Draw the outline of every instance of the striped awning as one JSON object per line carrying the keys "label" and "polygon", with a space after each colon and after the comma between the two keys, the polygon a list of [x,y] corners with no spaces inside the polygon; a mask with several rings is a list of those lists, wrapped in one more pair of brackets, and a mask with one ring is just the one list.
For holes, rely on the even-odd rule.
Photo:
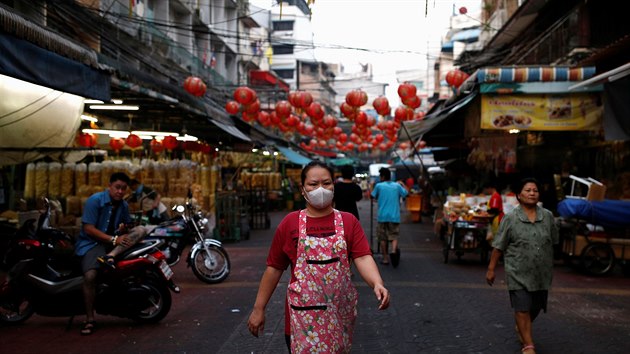
{"label": "striped awning", "polygon": [[526,82],[573,82],[587,80],[595,75],[596,71],[596,67],[574,67],[548,66],[540,66],[538,67],[491,67],[480,69],[477,73],[477,77],[478,83],[503,83]]}

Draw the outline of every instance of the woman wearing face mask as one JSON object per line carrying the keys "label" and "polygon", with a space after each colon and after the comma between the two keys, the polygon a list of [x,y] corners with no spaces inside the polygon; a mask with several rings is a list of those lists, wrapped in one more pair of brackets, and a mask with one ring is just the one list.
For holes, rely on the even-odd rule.
{"label": "woman wearing face mask", "polygon": [[360,275],[373,290],[381,311],[389,306],[389,292],[385,288],[361,225],[354,215],[333,209],[333,172],[328,166],[318,161],[312,161],[301,172],[302,193],[307,202],[306,209],[290,213],[282,220],[277,229],[267,259],[267,267],[262,277],[253,310],[248,321],[249,330],[256,337],[265,327],[265,308],[284,271],[290,264],[292,271],[291,280],[287,290],[287,299],[285,307],[285,336],[290,352],[297,353],[314,351],[334,353],[346,353],[350,351],[358,296],[351,280],[350,260],[353,260]]}

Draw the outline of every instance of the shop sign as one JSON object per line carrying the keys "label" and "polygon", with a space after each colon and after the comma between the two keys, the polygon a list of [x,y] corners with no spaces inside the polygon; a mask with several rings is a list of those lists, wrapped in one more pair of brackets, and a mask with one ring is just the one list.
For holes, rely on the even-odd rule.
{"label": "shop sign", "polygon": [[481,106],[481,129],[504,130],[516,129],[523,130],[553,131],[596,130],[600,128],[603,111],[603,106],[600,93],[581,93],[577,94],[553,95],[542,94],[528,95],[482,95]]}

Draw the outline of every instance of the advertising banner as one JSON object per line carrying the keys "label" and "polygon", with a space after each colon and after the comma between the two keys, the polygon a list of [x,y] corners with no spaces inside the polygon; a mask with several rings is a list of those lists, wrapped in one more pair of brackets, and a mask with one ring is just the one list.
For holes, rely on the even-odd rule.
{"label": "advertising banner", "polygon": [[578,94],[551,95],[543,94],[511,95],[482,95],[481,106],[481,129],[500,130],[507,130],[511,129],[545,131],[595,130],[600,129],[603,112],[603,105],[600,93],[580,93]]}

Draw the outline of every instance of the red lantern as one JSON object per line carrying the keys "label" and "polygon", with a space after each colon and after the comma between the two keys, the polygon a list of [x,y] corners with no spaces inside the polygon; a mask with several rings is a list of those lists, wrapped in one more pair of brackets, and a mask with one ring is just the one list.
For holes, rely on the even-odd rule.
{"label": "red lantern", "polygon": [[297,102],[298,92],[294,91],[288,94],[288,98],[287,99],[289,103],[295,107],[299,107],[297,106]]}
{"label": "red lantern", "polygon": [[275,108],[275,112],[277,116],[281,119],[286,119],[291,113],[292,109],[290,103],[287,101],[280,101],[276,103]]}
{"label": "red lantern", "polygon": [[121,138],[110,138],[109,145],[112,149],[118,153],[124,146],[125,145],[125,141]]}
{"label": "red lantern", "polygon": [[264,111],[260,111],[259,113],[258,111],[257,119],[258,123],[266,127],[267,126],[271,125],[270,114]]}
{"label": "red lantern", "polygon": [[356,112],[356,109],[352,106],[346,102],[343,102],[340,106],[340,110],[343,115],[347,118],[351,120],[353,120],[355,116]]}
{"label": "red lantern", "polygon": [[125,141],[126,144],[133,149],[137,149],[138,147],[142,146],[142,140],[138,135],[134,134],[129,134]]}
{"label": "red lantern", "polygon": [[386,143],[380,143],[378,147],[382,152],[383,150],[383,152],[388,150],[388,147]]}
{"label": "red lantern", "polygon": [[169,135],[170,136],[165,136],[162,141],[163,146],[169,151],[171,151],[176,148],[177,148],[178,144],[178,142],[175,136]]}
{"label": "red lantern", "polygon": [[448,72],[446,76],[446,82],[451,86],[457,88],[459,88],[461,85],[469,76],[468,74],[462,71],[456,69]]}
{"label": "red lantern", "polygon": [[421,149],[425,148],[427,144],[426,145],[426,141],[422,140],[420,140],[417,145],[417,148]]}
{"label": "red lantern", "polygon": [[395,120],[400,122],[401,121],[411,120],[413,118],[413,114],[414,114],[413,110],[407,107],[402,106],[398,106],[400,107],[397,107],[394,114],[395,114]]}
{"label": "red lantern", "polygon": [[460,7],[459,9],[459,13],[463,15],[467,14],[467,8],[465,7]]}
{"label": "red lantern", "polygon": [[164,145],[163,147],[162,141],[156,140],[155,138],[151,140],[150,144],[151,150],[156,154],[160,154],[164,149]]}
{"label": "red lantern", "polygon": [[358,112],[355,119],[355,123],[359,126],[364,125],[367,123],[367,118],[368,118],[367,114],[363,111],[359,111],[361,112]]}
{"label": "red lantern", "polygon": [[405,150],[409,148],[409,143],[405,142],[402,142],[399,144],[399,148],[403,150]]}
{"label": "red lantern", "polygon": [[348,137],[346,133],[340,133],[338,137],[338,141],[342,142],[340,143],[345,143],[347,141]]}
{"label": "red lantern", "polygon": [[228,113],[234,115],[238,113],[240,109],[240,106],[238,102],[234,101],[228,101],[226,104],[225,108]]}
{"label": "red lantern", "polygon": [[367,93],[361,90],[353,90],[349,92],[348,92],[346,96],[346,103],[354,107],[360,107],[366,104],[368,99]]}
{"label": "red lantern", "polygon": [[88,147],[90,148],[96,146],[97,142],[97,140],[95,134],[87,133],[81,133],[77,136],[78,144],[83,147]]}
{"label": "red lantern", "polygon": [[260,112],[260,102],[259,100],[255,100],[255,101],[243,107],[244,112],[251,113],[257,113],[259,110]]}
{"label": "red lantern", "polygon": [[299,92],[296,92],[292,102],[289,98],[289,102],[294,106],[298,108],[306,108],[310,106],[313,101],[312,95],[310,93],[302,91],[297,91]]}
{"label": "red lantern", "polygon": [[247,105],[255,101],[257,98],[256,92],[252,89],[248,87],[244,86],[242,86],[235,89],[234,94],[234,100],[243,105]]}
{"label": "red lantern", "polygon": [[419,96],[415,95],[413,96],[412,96],[402,99],[402,103],[408,106],[409,108],[414,109],[420,107],[421,103],[421,99]]}
{"label": "red lantern", "polygon": [[306,107],[305,111],[308,116],[315,119],[320,119],[324,117],[325,113],[320,103],[314,102],[307,107]]}
{"label": "red lantern", "polygon": [[257,112],[253,113],[245,112],[246,111],[242,112],[242,119],[247,122],[253,122],[257,119],[258,115]]}
{"label": "red lantern", "polygon": [[207,88],[206,85],[199,77],[189,76],[184,82],[184,89],[191,94],[197,97],[202,97],[205,93]]}
{"label": "red lantern", "polygon": [[416,95],[417,90],[416,86],[411,83],[407,82],[402,83],[404,84],[399,85],[399,87],[397,91],[400,98],[403,99],[411,97]]}
{"label": "red lantern", "polygon": [[378,96],[373,102],[373,106],[378,114],[381,115],[385,115],[389,108],[389,104],[388,99],[384,96]]}
{"label": "red lantern", "polygon": [[349,150],[353,150],[355,148],[355,144],[351,142],[348,142],[346,145],[346,149]]}
{"label": "red lantern", "polygon": [[414,119],[417,120],[423,120],[425,115],[425,112],[421,111],[417,112],[415,112],[414,115]]}

